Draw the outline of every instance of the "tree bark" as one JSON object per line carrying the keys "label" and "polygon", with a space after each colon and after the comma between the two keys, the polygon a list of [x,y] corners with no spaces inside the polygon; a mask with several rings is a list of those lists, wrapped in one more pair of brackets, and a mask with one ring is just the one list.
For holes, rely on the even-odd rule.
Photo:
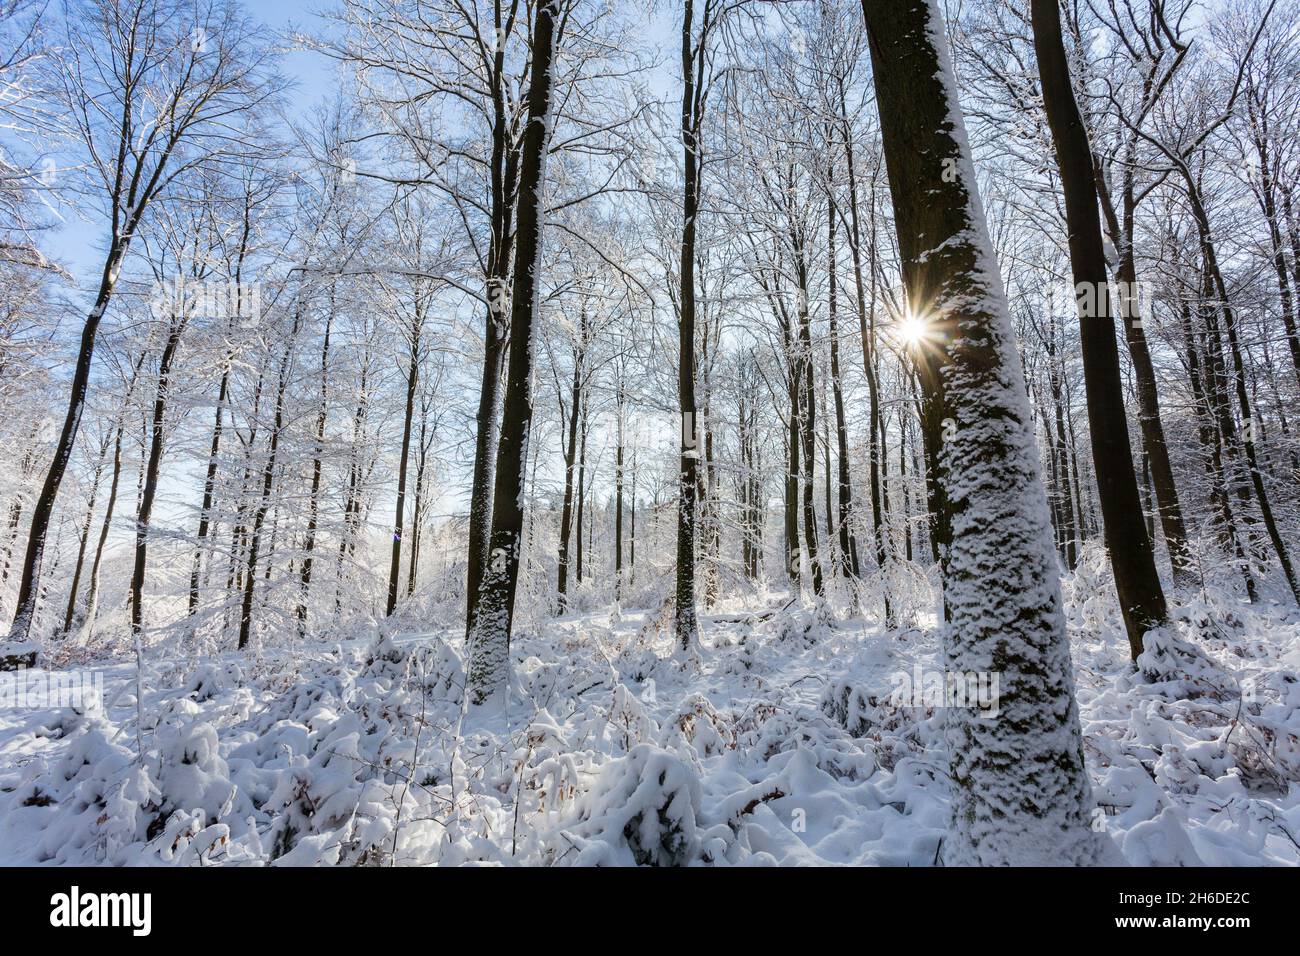
{"label": "tree bark", "polygon": [[280,361],[274,414],[268,442],[267,459],[263,469],[260,493],[249,532],[239,627],[238,649],[244,650],[250,642],[257,573],[264,523],[271,506],[271,500],[281,436],[284,430],[285,404],[294,343],[301,324],[301,302],[295,311],[292,328]]}
{"label": "tree bark", "polygon": [[875,344],[875,310],[876,296],[875,281],[876,228],[873,192],[869,218],[871,231],[868,250],[871,288],[870,311],[867,302],[867,284],[863,276],[861,227],[854,153],[851,132],[847,117],[847,97],[842,83],[839,88],[842,135],[848,181],[850,222],[849,238],[854,274],[864,373],[868,386],[868,436],[869,484],[876,563],[882,578],[882,597],[885,622],[888,628],[895,624],[887,577],[889,555],[882,499],[882,428],[878,379],[876,371]]}
{"label": "tree bark", "polygon": [[1136,295],[1137,281],[1134,235],[1136,204],[1132,164],[1136,163],[1135,149],[1130,148],[1129,165],[1124,166],[1122,190],[1122,213],[1117,215],[1105,178],[1096,170],[1096,187],[1109,232],[1119,257],[1116,279],[1126,340],[1134,371],[1134,389],[1138,405],[1138,419],[1144,445],[1150,460],[1157,507],[1170,558],[1175,587],[1194,583],[1194,561],[1188,545],[1186,528],[1165,436],[1154,367]]}
{"label": "tree bark", "polygon": [[80,587],[94,514],[104,470],[107,463],[107,456],[110,442],[107,431],[102,440],[89,494],[84,522],[79,538],[78,550],[62,630],[65,637],[72,631]]}
{"label": "tree bark", "polygon": [[951,533],[942,565],[948,621],[943,634],[948,669],[961,674],[995,668],[1001,672],[1000,717],[990,721],[963,707],[947,710],[953,821],[943,848],[947,864],[1091,865],[1101,858],[1104,838],[1089,830],[1090,797],[1045,495],[1041,484],[1023,375],[1006,301],[981,208],[942,23],[934,0],[864,0],[877,102],[909,307],[927,322],[930,334],[915,350],[935,353],[923,382],[928,414],[940,424],[951,415],[949,433],[926,431],[926,441],[947,436],[946,444],[929,447]]}
{"label": "tree bark", "polygon": [[1071,262],[1081,323],[1081,339],[1094,463],[1096,469],[1105,536],[1133,659],[1141,655],[1145,633],[1168,622],[1168,613],[1144,519],[1128,436],[1127,419],[1099,216],[1092,152],[1073,92],[1061,32],[1057,0],[1032,0],[1032,22],[1045,108],[1052,133],[1065,199]]}
{"label": "tree bark", "polygon": [[535,324],[543,262],[544,196],[551,121],[552,63],[556,45],[556,26],[563,0],[542,0],[536,7],[529,95],[529,114],[521,158],[517,238],[511,307],[510,348],[507,384],[495,473],[489,559],[483,578],[471,639],[468,678],[471,701],[480,706],[504,694],[509,674],[509,651],[522,542],[524,470],[528,455],[533,406],[531,388]]}
{"label": "tree bark", "polygon": [[615,479],[615,513],[614,517],[615,529],[614,558],[615,588],[615,605],[619,605],[622,597],[623,575],[624,501],[624,477],[626,397],[621,380],[617,386],[616,407],[617,418],[616,427]]}
{"label": "tree bark", "polygon": [[81,644],[86,643],[92,635],[97,611],[100,572],[116,504],[122,467],[122,441],[125,429],[124,423],[119,420],[114,441],[114,450],[111,477],[105,512],[92,564],[83,620],[76,641]]}
{"label": "tree bark", "polygon": [[315,560],[316,540],[319,522],[319,502],[323,473],[324,442],[329,410],[329,359],[333,324],[336,308],[336,291],[332,282],[329,300],[329,310],[326,315],[321,347],[320,372],[320,393],[314,430],[312,475],[308,496],[308,516],[303,546],[303,556],[299,571],[299,598],[296,613],[300,633],[305,632],[309,610],[309,600]]}
{"label": "tree bark", "polygon": [[557,563],[557,612],[563,614],[567,608],[569,559],[570,549],[569,544],[573,523],[578,433],[582,386],[581,375],[581,349],[576,345],[573,351],[574,369],[570,395],[570,408],[567,425],[567,440],[565,454],[565,487],[561,518],[559,547]]}
{"label": "tree bark", "polygon": [[476,423],[475,457],[471,488],[466,595],[466,636],[473,632],[488,553],[492,524],[494,461],[498,436],[498,413],[500,389],[509,342],[511,305],[508,301],[515,237],[514,232],[521,153],[511,131],[505,96],[506,71],[505,42],[495,43],[491,76],[491,90],[493,105],[493,129],[490,168],[490,186],[492,235],[489,251],[489,269],[485,285],[488,309],[484,341],[484,356]]}
{"label": "tree bark", "polygon": [[410,343],[410,348],[403,430],[400,456],[393,536],[391,551],[386,616],[391,616],[395,611],[399,592],[403,536],[405,528],[406,494],[412,433],[417,391],[419,386],[419,371],[421,340],[421,329],[423,322],[423,303],[419,301],[419,293],[417,289]]}
{"label": "tree bark", "polygon": [[160,358],[158,383],[151,417],[148,459],[142,478],[140,499],[136,522],[136,533],[133,570],[130,586],[131,623],[133,635],[138,639],[143,631],[143,588],[147,562],[147,538],[157,486],[164,441],[163,430],[172,368],[188,319],[184,314],[173,317],[171,330]]}
{"label": "tree bark", "polygon": [[89,384],[89,378],[98,327],[111,299],[139,213],[131,216],[124,234],[114,236],[102,271],[95,303],[84,323],[64,421],[45,480],[32,509],[32,518],[14,615],[8,639],[14,643],[25,642],[28,638],[39,590],[40,568],[56,498],[68,465],[79,429]]}
{"label": "tree bark", "polygon": [[[695,590],[699,437],[695,389],[696,288],[695,264],[701,171],[700,141],[704,104],[705,51],[694,49],[694,0],[685,0],[681,37],[681,65],[683,81],[681,120],[684,166],[678,336],[678,387],[681,419],[675,586],[675,637],[681,650],[693,649],[698,641]],[[701,46],[709,39],[703,36]]]}
{"label": "tree bark", "polygon": [[796,362],[799,368],[798,420],[803,468],[802,499],[802,512],[805,549],[807,553],[815,597],[823,598],[825,588],[818,547],[815,507],[815,392],[812,355],[811,322],[809,312],[808,270],[803,243],[797,231],[792,228],[792,246],[795,259],[795,274],[798,300],[796,312],[798,322],[795,342]]}
{"label": "tree bark", "polygon": [[832,198],[828,203],[828,286],[830,369],[835,415],[835,422],[838,458],[837,480],[838,488],[838,535],[843,573],[857,579],[861,574],[856,538],[852,532],[853,502],[849,456],[848,435],[841,375],[837,309],[836,230],[838,210]]}

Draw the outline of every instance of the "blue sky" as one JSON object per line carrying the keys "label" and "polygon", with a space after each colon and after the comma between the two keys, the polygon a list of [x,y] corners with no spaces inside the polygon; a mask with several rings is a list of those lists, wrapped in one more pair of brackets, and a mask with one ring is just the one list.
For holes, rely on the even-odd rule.
{"label": "blue sky", "polygon": [[[333,71],[331,62],[326,58],[314,53],[299,50],[287,53],[282,60],[283,70],[299,84],[291,108],[306,108],[315,103],[333,87]],[[317,11],[327,7],[318,0],[269,0],[269,2],[251,3],[246,6],[251,16],[263,21],[276,30],[286,32],[314,33],[324,24]]]}
{"label": "blue sky", "polygon": [[[61,207],[57,211],[64,221],[45,237],[45,247],[58,262],[73,273],[78,289],[84,290],[98,279],[98,271],[102,266],[106,240],[105,225],[98,216],[78,217],[75,208]],[[305,115],[321,100],[331,95],[335,88],[334,65],[328,58],[309,51],[289,50],[282,55],[281,69],[295,86],[285,98],[286,113],[291,120]],[[245,3],[246,13],[286,36],[293,32],[314,33],[324,22],[317,12],[327,6],[319,0],[267,0]]]}
{"label": "blue sky", "polygon": [[[328,28],[328,22],[319,11],[331,9],[336,0],[244,0],[244,11],[282,35],[285,41],[280,64],[282,72],[292,81],[293,87],[283,100],[287,118],[292,121],[306,117],[316,105],[333,96],[337,88],[335,64],[330,58],[314,52],[292,48],[291,37],[296,34],[319,34]],[[75,208],[62,207],[57,210],[63,222],[45,236],[45,248],[59,263],[73,273],[79,290],[92,289],[97,284],[107,238],[103,221],[96,214],[78,218]],[[670,28],[674,14],[664,17],[657,8],[642,11],[647,17],[647,32],[643,38],[647,45],[669,50],[676,37]],[[673,60],[668,56],[649,77],[653,95],[670,95],[676,81]],[[619,3],[629,3],[633,0],[614,0]]]}

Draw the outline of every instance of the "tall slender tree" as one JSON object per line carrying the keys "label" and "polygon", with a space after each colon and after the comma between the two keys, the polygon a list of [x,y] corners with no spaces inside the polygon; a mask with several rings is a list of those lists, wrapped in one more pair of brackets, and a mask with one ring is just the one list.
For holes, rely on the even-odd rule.
{"label": "tall slender tree", "polygon": [[1064,192],[1072,269],[1081,326],[1081,339],[1093,453],[1106,541],[1133,659],[1142,653],[1145,633],[1167,622],[1167,609],[1142,508],[1128,437],[1127,418],[1100,222],[1093,155],[1073,91],[1062,37],[1057,0],[1033,0],[1031,7],[1035,45],[1046,111],[1055,146],[1055,154]]}
{"label": "tall slender tree", "polygon": [[509,652],[522,543],[524,470],[528,457],[533,406],[532,386],[534,338],[543,266],[546,170],[551,131],[552,63],[562,37],[569,0],[539,0],[535,14],[527,122],[520,164],[518,223],[511,302],[510,351],[506,396],[498,451],[489,557],[479,596],[479,605],[470,641],[470,660],[467,678],[472,702],[482,706],[505,692],[509,673]]}
{"label": "tall slender tree", "polygon": [[981,671],[992,665],[1001,672],[1000,716],[992,721],[956,707],[948,711],[953,823],[943,851],[951,864],[1091,864],[1100,860],[1105,845],[1087,825],[1091,805],[1045,494],[1041,484],[1025,386],[1006,301],[979,199],[943,25],[935,0],[863,0],[882,134],[909,309],[925,330],[914,347],[935,355],[921,383],[928,414],[940,427],[924,433],[950,527],[942,563],[947,619],[943,642],[950,671]]}

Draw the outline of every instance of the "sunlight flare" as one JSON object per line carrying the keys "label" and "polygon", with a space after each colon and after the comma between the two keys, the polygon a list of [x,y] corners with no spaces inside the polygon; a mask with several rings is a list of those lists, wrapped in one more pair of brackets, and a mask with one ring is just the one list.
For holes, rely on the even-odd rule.
{"label": "sunlight flare", "polygon": [[913,348],[931,339],[933,335],[933,324],[927,316],[915,313],[910,308],[899,320],[896,324],[896,334],[902,345],[907,348]]}

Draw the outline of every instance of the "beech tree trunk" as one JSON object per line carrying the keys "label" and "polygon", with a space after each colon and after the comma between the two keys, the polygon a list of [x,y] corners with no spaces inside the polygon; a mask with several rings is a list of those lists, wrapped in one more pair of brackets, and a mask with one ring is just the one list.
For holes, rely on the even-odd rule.
{"label": "beech tree trunk", "polygon": [[694,0],[685,0],[681,37],[681,65],[683,80],[681,120],[684,166],[683,195],[683,222],[680,253],[680,284],[678,337],[678,388],[681,419],[677,522],[675,600],[675,632],[678,645],[683,651],[693,648],[699,639],[695,597],[698,467],[700,453],[695,388],[696,291],[695,262],[700,187],[700,138],[704,110],[705,50],[694,47]]}
{"label": "beech tree trunk", "polygon": [[39,590],[41,564],[56,498],[68,465],[79,429],[88,389],[97,330],[110,301],[138,219],[139,211],[131,215],[123,234],[114,236],[104,264],[94,304],[84,323],[65,416],[48,471],[32,510],[32,518],[14,615],[8,640],[14,643],[24,643],[28,638]]}
{"label": "beech tree trunk", "polygon": [[329,359],[332,331],[336,307],[335,289],[332,283],[322,340],[320,364],[320,398],[317,408],[313,444],[312,476],[308,496],[308,516],[303,548],[303,556],[299,571],[299,600],[296,612],[300,634],[306,627],[311,587],[315,561],[316,539],[319,521],[319,500],[323,474],[324,441],[329,411]]}
{"label": "beech tree trunk", "polygon": [[1111,310],[1092,154],[1072,88],[1062,38],[1057,0],[1032,0],[1032,22],[1044,100],[1064,192],[1072,267],[1081,324],[1081,339],[1093,453],[1106,541],[1133,658],[1140,656],[1146,632],[1167,622],[1168,613],[1144,519],[1129,441],[1113,314]]}
{"label": "beech tree trunk", "polygon": [[616,427],[615,479],[615,512],[614,516],[615,530],[614,557],[615,587],[615,602],[616,606],[621,602],[623,583],[624,496],[625,421],[626,409],[626,395],[621,380],[617,386],[616,407],[617,416]]}
{"label": "beech tree trunk", "polygon": [[[1194,561],[1188,545],[1185,521],[1174,478],[1161,414],[1156,377],[1137,296],[1137,273],[1134,243],[1136,203],[1132,165],[1126,165],[1122,173],[1121,211],[1117,213],[1104,177],[1095,169],[1097,191],[1110,235],[1119,257],[1116,278],[1120,299],[1120,311],[1134,374],[1134,390],[1138,406],[1138,418],[1144,446],[1150,458],[1157,507],[1170,558],[1175,586],[1186,586],[1194,581]],[[1136,150],[1130,147],[1129,164],[1136,163]]]}
{"label": "beech tree trunk", "polygon": [[124,424],[120,419],[115,434],[110,486],[107,498],[105,512],[92,564],[83,620],[76,639],[76,643],[85,644],[92,635],[97,612],[100,572],[115,509],[122,467],[122,442],[125,430]]}
{"label": "beech tree trunk", "polygon": [[941,428],[927,431],[927,455],[934,463],[950,532],[943,572],[948,621],[943,633],[948,670],[965,673],[996,667],[1001,674],[1000,717],[988,720],[962,707],[947,710],[953,823],[943,847],[948,864],[1088,865],[1102,859],[1105,837],[1090,830],[1091,794],[1086,774],[1046,498],[1041,482],[1024,380],[1006,301],[978,196],[943,27],[935,0],[864,0],[875,87],[905,287],[911,309],[928,323],[931,335],[918,348],[935,354],[922,381],[928,417]]}
{"label": "beech tree trunk", "polygon": [[419,383],[419,370],[421,339],[421,329],[423,322],[423,304],[417,300],[414,306],[415,312],[411,333],[409,362],[397,490],[386,612],[386,616],[391,616],[395,610],[399,593],[403,536],[405,529],[406,495],[414,414]]}
{"label": "beech tree trunk", "polygon": [[559,548],[557,562],[557,612],[563,614],[567,608],[570,541],[573,524],[578,434],[582,386],[580,349],[574,348],[574,369],[570,395],[565,456],[565,487],[561,518]]}
{"label": "beech tree trunk", "polygon": [[802,496],[802,512],[804,540],[815,596],[823,598],[825,589],[821,564],[819,557],[815,508],[815,388],[813,378],[811,323],[809,312],[808,268],[801,238],[795,233],[792,244],[795,260],[795,274],[798,300],[796,311],[798,326],[794,333],[796,362],[798,369],[798,429],[800,437],[803,469]]}
{"label": "beech tree trunk", "polygon": [[522,540],[524,471],[528,456],[533,405],[531,391],[535,324],[543,259],[544,197],[551,119],[552,63],[556,45],[557,20],[564,0],[542,0],[536,7],[529,95],[529,113],[521,159],[517,235],[512,296],[508,377],[494,484],[489,559],[484,574],[471,638],[467,680],[472,702],[480,706],[503,695],[508,680],[510,642]]}
{"label": "beech tree trunk", "polygon": [[831,200],[828,204],[828,261],[830,365],[831,381],[835,411],[835,423],[838,458],[837,480],[838,488],[838,536],[843,573],[856,579],[861,576],[861,570],[856,539],[852,531],[853,503],[850,469],[847,425],[841,375],[837,305],[836,250],[836,229],[838,213],[835,203]]}
{"label": "beech tree trunk", "polygon": [[104,470],[107,463],[108,449],[111,443],[109,430],[102,438],[88,498],[86,513],[79,539],[78,550],[62,630],[65,637],[72,632],[85,559],[87,553],[94,514]]}
{"label": "beech tree trunk", "polygon": [[260,490],[249,531],[239,626],[238,649],[245,649],[250,642],[257,575],[264,523],[272,503],[272,492],[278,460],[279,447],[284,428],[286,394],[288,389],[294,342],[300,329],[302,303],[295,310],[292,326],[279,366],[277,390],[272,424],[268,440],[267,458],[262,470]]}
{"label": "beech tree trunk", "polygon": [[870,232],[868,252],[871,293],[868,309],[867,283],[864,279],[862,257],[862,236],[854,152],[850,127],[847,121],[847,97],[842,83],[839,88],[842,136],[848,181],[850,222],[849,239],[853,267],[864,372],[868,386],[868,433],[869,485],[876,564],[882,579],[882,598],[885,622],[888,628],[895,624],[887,576],[889,552],[883,505],[882,468],[883,431],[875,348],[875,315],[876,293],[875,284],[876,228],[873,193],[869,212]]}
{"label": "beech tree trunk", "polygon": [[147,538],[157,486],[164,441],[164,424],[172,366],[187,322],[185,314],[173,317],[171,329],[160,358],[158,383],[151,417],[147,463],[141,479],[141,493],[136,522],[136,534],[133,569],[130,587],[130,614],[133,633],[138,639],[143,629],[143,588],[147,562]]}
{"label": "beech tree trunk", "polygon": [[[466,597],[466,636],[473,631],[488,552],[492,523],[494,472],[493,457],[497,449],[500,388],[509,342],[511,305],[508,296],[515,239],[515,219],[521,154],[507,115],[505,85],[508,81],[505,42],[497,42],[493,51],[490,86],[493,108],[493,127],[490,163],[490,207],[492,231],[485,287],[488,309],[484,340],[484,355],[476,422],[475,456],[470,499]],[[497,26],[502,27],[498,13]]]}

